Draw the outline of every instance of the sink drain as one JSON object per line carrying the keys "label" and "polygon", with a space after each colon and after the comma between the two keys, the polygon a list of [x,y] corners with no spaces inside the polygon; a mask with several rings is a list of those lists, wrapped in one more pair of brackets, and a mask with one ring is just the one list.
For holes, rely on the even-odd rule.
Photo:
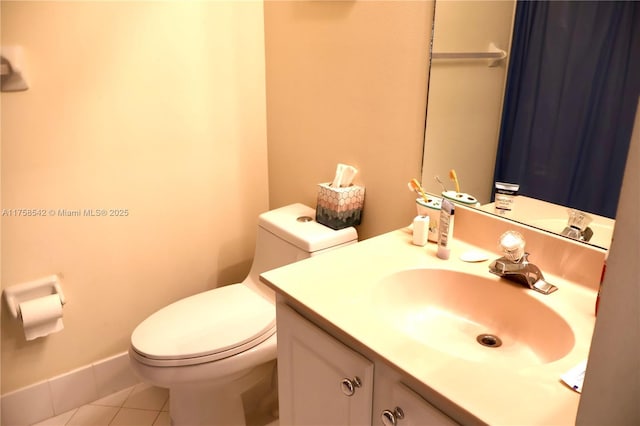
{"label": "sink drain", "polygon": [[492,348],[496,348],[501,346],[502,345],[502,341],[501,340],[498,336],[491,334],[481,334],[476,337],[477,342],[484,346]]}

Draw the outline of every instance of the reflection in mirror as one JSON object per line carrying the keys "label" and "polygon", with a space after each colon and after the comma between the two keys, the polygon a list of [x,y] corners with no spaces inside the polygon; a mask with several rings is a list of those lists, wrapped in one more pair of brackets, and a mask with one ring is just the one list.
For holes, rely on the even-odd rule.
{"label": "reflection in mirror", "polygon": [[[514,199],[510,210],[503,217],[538,228],[542,229],[577,240],[586,242],[608,250],[612,239],[615,220],[600,215],[588,214],[588,221],[578,222],[574,217],[580,213],[578,211],[556,204],[524,196],[518,195]],[[496,213],[494,202],[480,206],[479,209],[490,213]],[[571,218],[575,219],[570,223]],[[570,217],[571,212],[574,216]]]}
{"label": "reflection in mirror", "polygon": [[[432,59],[430,70],[422,181],[424,189],[433,194],[440,194],[443,189],[433,177],[438,175],[449,191],[455,189],[454,183],[449,180],[449,169],[456,169],[461,191],[472,195],[482,204],[490,202],[502,104],[509,56],[493,67],[486,59]],[[436,1],[432,50],[434,54],[452,52],[487,52],[492,43],[496,48],[509,52],[515,1]]]}
{"label": "reflection in mirror", "polygon": [[[483,61],[463,60],[454,61],[432,60],[431,65],[422,180],[426,190],[438,194],[441,190],[433,177],[438,174],[446,183],[449,169],[454,168],[459,178],[462,191],[473,195],[484,205],[491,200],[507,71],[521,62],[517,28],[514,34],[514,51],[511,51],[511,35],[516,3],[509,1],[458,1],[454,2],[436,1],[432,52],[480,50],[492,43],[511,54],[497,67],[489,67]],[[530,100],[516,106],[517,114],[508,109],[503,126],[514,125],[506,120],[528,124],[519,132],[511,132],[515,143],[534,133],[543,134],[544,141],[532,140],[527,147],[503,152],[497,171],[502,172],[506,163],[512,170],[501,175],[501,179],[521,183],[521,194],[564,205],[609,216],[614,214],[638,93],[639,73],[630,73],[625,94],[630,93],[630,99],[621,99],[618,105],[606,107],[602,113],[596,110],[607,96],[600,93],[600,98],[576,98],[568,108],[558,108],[550,115],[547,110],[556,107],[555,93],[535,87],[530,90]],[[540,206],[530,205],[533,210],[514,219],[561,234],[569,218],[565,208],[560,207],[561,215],[556,218],[542,217],[537,220],[533,214]],[[611,209],[590,208],[594,203],[578,201],[565,190],[556,190],[560,183],[574,184],[587,181],[594,175],[594,179],[584,189],[578,185],[572,191],[589,195],[597,190],[604,194],[601,198],[614,194],[615,201],[596,200]],[[591,156],[608,164],[616,163],[608,155],[616,152],[618,165],[608,170],[598,165],[579,166],[573,161],[585,157],[584,151],[599,153]],[[558,66],[544,69],[544,73],[562,74],[562,79],[551,75],[551,80],[570,85],[577,79],[567,65],[559,65],[555,57]],[[583,91],[609,93],[600,82],[603,73],[596,69],[590,80],[583,84]],[[592,146],[573,152],[560,146],[590,137]],[[556,37],[548,43],[564,44],[568,52],[581,51],[580,41],[569,41]],[[612,124],[611,108],[621,116],[630,116],[629,124]],[[605,231],[590,242],[602,247],[609,247]],[[627,57],[640,31],[637,24],[629,30],[635,35],[627,46]],[[557,171],[549,167],[560,153],[559,149],[566,149]],[[533,3],[551,3],[563,13],[572,8],[568,3],[552,2]],[[601,128],[620,129],[617,134],[602,134]],[[556,91],[563,100],[567,89],[560,85]],[[504,107],[514,108],[508,97]],[[597,53],[604,56],[609,51],[601,48]],[[578,67],[582,80],[586,69]],[[539,117],[545,115],[550,122],[540,121]],[[548,51],[540,47],[540,58]],[[565,129],[562,133],[553,133],[556,128]],[[608,229],[613,222],[609,220],[603,229]],[[596,136],[589,133],[595,129],[600,133]],[[588,173],[579,176],[580,168]],[[524,175],[512,174],[524,170]],[[592,10],[599,10],[594,2]],[[560,229],[555,221],[562,221]],[[507,61],[514,61],[509,68]],[[510,86],[514,75],[510,74]]]}
{"label": "reflection in mirror", "polygon": [[496,161],[495,180],[519,183],[521,194],[609,217],[615,216],[633,125],[638,96],[640,92],[640,9],[635,2],[588,2],[520,2],[517,6],[500,138]]}

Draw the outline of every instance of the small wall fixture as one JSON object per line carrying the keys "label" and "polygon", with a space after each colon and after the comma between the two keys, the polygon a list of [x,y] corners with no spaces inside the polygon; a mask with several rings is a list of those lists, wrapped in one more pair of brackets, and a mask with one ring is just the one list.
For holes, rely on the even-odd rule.
{"label": "small wall fixture", "polygon": [[0,90],[4,92],[23,91],[28,89],[28,87],[24,73],[22,57],[22,47],[18,46],[4,46],[1,48],[0,63],[0,73],[1,77],[0,84]]}

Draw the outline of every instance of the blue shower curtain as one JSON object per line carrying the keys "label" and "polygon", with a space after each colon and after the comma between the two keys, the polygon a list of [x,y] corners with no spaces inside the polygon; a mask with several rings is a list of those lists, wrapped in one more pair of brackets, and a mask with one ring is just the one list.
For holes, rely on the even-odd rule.
{"label": "blue shower curtain", "polygon": [[519,1],[516,10],[511,54],[495,173],[496,181],[519,183],[521,194],[610,217],[615,216],[640,88],[640,2],[585,1]]}

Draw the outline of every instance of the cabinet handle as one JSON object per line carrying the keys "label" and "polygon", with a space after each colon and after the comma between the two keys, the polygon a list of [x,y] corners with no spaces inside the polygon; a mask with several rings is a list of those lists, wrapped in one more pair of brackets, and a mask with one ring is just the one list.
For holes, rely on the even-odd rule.
{"label": "cabinet handle", "polygon": [[355,394],[356,388],[357,388],[361,387],[362,383],[360,379],[358,377],[354,377],[353,379],[346,378],[342,379],[341,383],[341,387],[343,394],[347,396],[351,396]]}
{"label": "cabinet handle", "polygon": [[404,412],[400,407],[396,407],[393,411],[389,410],[384,410],[381,416],[382,424],[385,426],[396,426],[398,421],[404,419]]}

